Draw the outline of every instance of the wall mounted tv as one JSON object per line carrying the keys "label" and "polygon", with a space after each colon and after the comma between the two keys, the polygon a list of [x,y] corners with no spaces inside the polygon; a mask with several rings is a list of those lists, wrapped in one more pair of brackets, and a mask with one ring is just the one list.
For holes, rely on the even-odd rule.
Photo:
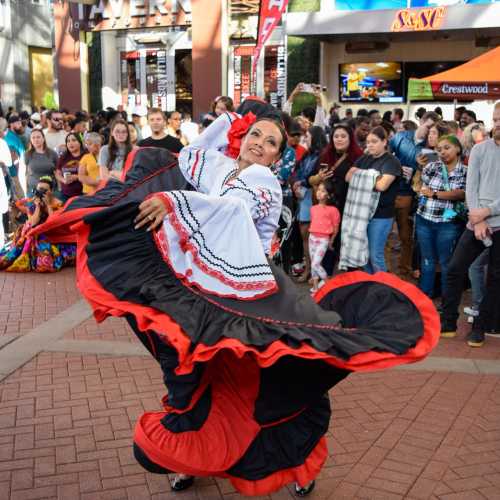
{"label": "wall mounted tv", "polygon": [[339,81],[340,94],[339,99],[343,102],[358,102],[399,103],[404,101],[404,91],[402,67],[402,63],[398,62],[378,62],[376,63],[347,63],[339,65]]}
{"label": "wall mounted tv", "polygon": [[404,62],[404,75],[406,81],[411,78],[424,78],[456,67],[464,63],[466,61],[427,61],[423,62]]}

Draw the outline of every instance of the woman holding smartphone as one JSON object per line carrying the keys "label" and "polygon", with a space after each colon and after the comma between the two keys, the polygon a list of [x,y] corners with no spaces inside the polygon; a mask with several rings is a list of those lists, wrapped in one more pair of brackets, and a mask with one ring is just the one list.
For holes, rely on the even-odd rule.
{"label": "woman holding smartphone", "polygon": [[[339,123],[334,126],[330,135],[330,140],[328,145],[324,149],[321,155],[319,165],[308,178],[308,182],[314,191],[321,182],[326,181],[329,190],[332,194],[333,203],[342,216],[344,209],[349,185],[346,180],[346,176],[349,170],[362,155],[362,151],[355,140],[353,130],[345,123]],[[329,275],[333,275],[333,270],[335,263],[335,259],[340,255],[341,237],[340,231],[334,243],[334,252],[328,250],[323,261],[323,265]]]}
{"label": "woman holding smartphone", "polygon": [[335,205],[342,215],[349,185],[346,180],[346,176],[349,170],[363,153],[361,149],[356,143],[352,129],[345,123],[340,123],[335,125],[330,136],[330,142],[323,151],[321,155],[319,164],[315,171],[313,171],[308,180],[310,186],[314,188],[318,186],[320,182],[328,180],[332,187],[333,196],[335,201]]}
{"label": "woman holding smartphone", "polygon": [[453,133],[447,123],[443,121],[439,121],[432,125],[429,129],[426,146],[421,150],[420,154],[416,158],[418,169],[412,180],[412,189],[418,193],[422,187],[421,174],[422,169],[428,164],[440,160],[437,151],[437,147],[440,137]]}
{"label": "woman holding smartphone", "polygon": [[61,193],[60,197],[61,201],[65,202],[72,197],[81,195],[83,187],[78,177],[79,163],[82,157],[86,152],[79,134],[71,132],[66,137],[65,146],[66,144],[66,151],[58,160],[55,172],[55,176],[60,186]]}

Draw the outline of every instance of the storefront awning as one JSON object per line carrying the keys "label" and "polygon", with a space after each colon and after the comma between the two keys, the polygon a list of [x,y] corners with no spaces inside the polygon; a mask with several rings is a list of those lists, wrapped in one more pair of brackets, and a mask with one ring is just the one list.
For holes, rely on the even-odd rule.
{"label": "storefront awning", "polygon": [[459,31],[471,29],[485,29],[498,31],[500,15],[500,2],[495,3],[472,5],[454,5],[422,8],[355,11],[341,11],[302,13],[289,13],[287,17],[286,29],[288,35],[297,36],[312,36],[324,39],[335,38],[344,38],[348,35],[363,35],[399,33],[416,33],[442,31]]}
{"label": "storefront awning", "polygon": [[446,71],[421,79],[410,79],[408,83],[408,100],[459,99],[469,100],[482,99],[500,99],[500,46],[461,65]]}

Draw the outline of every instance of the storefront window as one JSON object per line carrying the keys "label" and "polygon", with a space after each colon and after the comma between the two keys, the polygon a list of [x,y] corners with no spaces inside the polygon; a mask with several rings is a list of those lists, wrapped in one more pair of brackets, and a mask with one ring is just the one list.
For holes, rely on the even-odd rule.
{"label": "storefront window", "polygon": [[[179,58],[182,62],[182,67],[176,68],[176,57],[167,55],[166,50],[149,49],[145,50],[121,52],[121,83],[122,103],[131,110],[138,106],[153,107],[159,107],[166,112],[176,109],[177,102],[176,95],[179,88],[181,104],[183,108],[189,108],[192,100],[191,85],[191,65],[186,63],[186,58],[190,60],[192,51],[181,51],[183,55]],[[178,76],[180,82],[176,82],[177,69],[181,70]]]}

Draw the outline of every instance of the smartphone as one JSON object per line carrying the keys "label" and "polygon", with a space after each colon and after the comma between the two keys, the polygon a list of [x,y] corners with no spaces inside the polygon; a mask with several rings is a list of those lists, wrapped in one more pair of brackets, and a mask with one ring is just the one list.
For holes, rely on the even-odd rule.
{"label": "smartphone", "polygon": [[303,92],[313,93],[317,91],[326,91],[326,87],[322,87],[321,85],[317,84],[303,84],[302,89]]}
{"label": "smartphone", "polygon": [[429,162],[433,162],[438,161],[439,157],[437,152],[431,149],[424,148],[421,150],[421,154],[427,157],[429,161]]}

